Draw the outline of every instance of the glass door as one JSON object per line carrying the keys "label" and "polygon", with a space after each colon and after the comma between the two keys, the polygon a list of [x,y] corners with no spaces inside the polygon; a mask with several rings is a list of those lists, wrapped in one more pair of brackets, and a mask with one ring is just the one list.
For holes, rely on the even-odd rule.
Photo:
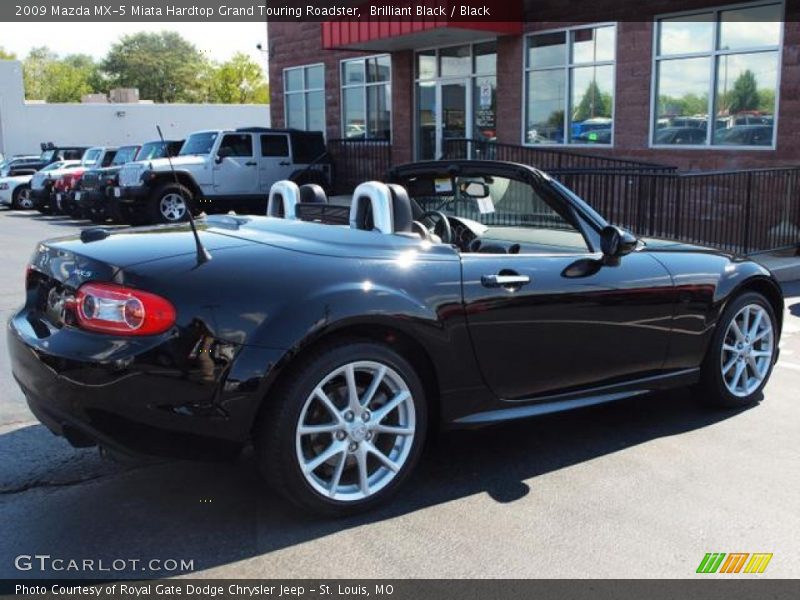
{"label": "glass door", "polygon": [[445,150],[445,141],[448,139],[468,137],[469,118],[470,113],[469,79],[452,81],[419,82],[417,86],[417,155],[419,160],[428,160],[437,159],[442,156]]}
{"label": "glass door", "polygon": [[415,150],[416,158],[422,160],[438,159],[457,149],[448,147],[448,140],[460,138],[473,138],[489,141],[496,140],[496,40],[424,50],[416,52],[416,71]]}
{"label": "glass door", "polygon": [[417,157],[421,160],[431,160],[436,158],[437,154],[437,107],[437,86],[434,81],[420,82],[417,87]]}
{"label": "glass door", "polygon": [[467,95],[468,85],[468,80],[457,81],[439,82],[440,108],[440,133],[437,137],[438,144],[437,151],[437,158],[442,156],[446,149],[445,143],[447,139],[468,138],[468,99]]}

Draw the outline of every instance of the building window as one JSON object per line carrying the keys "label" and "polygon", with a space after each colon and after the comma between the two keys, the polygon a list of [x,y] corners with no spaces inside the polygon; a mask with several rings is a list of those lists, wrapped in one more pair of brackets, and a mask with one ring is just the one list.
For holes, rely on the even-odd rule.
{"label": "building window", "polygon": [[774,147],[774,128],[777,103],[783,4],[770,3],[716,9],[660,19],[656,21],[654,75],[655,81],[653,145]]}
{"label": "building window", "polygon": [[585,144],[608,145],[612,144],[613,128],[616,42],[616,25],[606,25],[575,28],[531,35],[527,37],[525,51],[525,127],[523,142],[527,144]]}
{"label": "building window", "polygon": [[304,130],[325,132],[324,64],[313,65],[283,69],[283,74],[285,106],[285,122],[287,127]]}
{"label": "building window", "polygon": [[342,134],[347,139],[374,139],[389,140],[391,136],[391,60],[389,55],[379,56],[342,61],[341,66]]}

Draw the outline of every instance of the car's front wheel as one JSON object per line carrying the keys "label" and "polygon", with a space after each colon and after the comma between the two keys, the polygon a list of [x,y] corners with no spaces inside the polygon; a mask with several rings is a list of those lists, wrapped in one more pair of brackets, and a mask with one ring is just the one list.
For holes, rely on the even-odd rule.
{"label": "car's front wheel", "polygon": [[29,185],[20,185],[14,190],[12,198],[12,208],[18,210],[29,210],[35,207],[31,195],[31,190]]}
{"label": "car's front wheel", "polygon": [[776,316],[769,302],[762,294],[747,291],[733,300],[727,307],[720,318],[704,363],[700,388],[701,399],[712,405],[733,408],[750,405],[758,399],[771,374],[778,348],[778,329]]}
{"label": "car's front wheel", "polygon": [[157,189],[151,201],[150,210],[150,221],[154,223],[175,223],[184,221],[188,219],[192,195],[190,190],[179,184],[175,183],[173,184],[166,184]]}
{"label": "car's front wheel", "polygon": [[256,433],[256,444],[261,470],[274,489],[296,504],[315,513],[344,514],[365,510],[387,499],[410,473],[419,458],[427,425],[424,387],[410,363],[390,347],[369,342],[353,341],[324,347],[303,360],[303,365],[286,378],[275,394],[264,400],[269,403],[261,416]]}

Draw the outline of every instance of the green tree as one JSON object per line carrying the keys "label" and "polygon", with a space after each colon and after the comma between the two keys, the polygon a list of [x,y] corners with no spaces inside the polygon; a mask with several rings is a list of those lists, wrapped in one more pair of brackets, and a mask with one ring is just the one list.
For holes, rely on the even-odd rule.
{"label": "green tree", "polygon": [[705,115],[708,111],[708,94],[699,95],[692,93],[688,93],[679,98],[663,95],[659,97],[659,114],[678,115],[688,116],[697,115]]}
{"label": "green tree", "polygon": [[46,100],[47,97],[48,85],[47,71],[51,64],[58,60],[58,56],[45,46],[32,48],[23,62],[23,75],[25,94],[26,99],[31,100]]}
{"label": "green tree", "polygon": [[15,53],[11,52],[5,50],[4,47],[0,46],[0,60],[14,60],[17,58]]}
{"label": "green tree", "polygon": [[758,110],[767,114],[772,114],[775,109],[775,101],[776,93],[774,89],[768,88],[764,88],[758,91],[759,99],[759,103]]}
{"label": "green tree", "polygon": [[242,53],[236,53],[232,58],[219,66],[215,66],[209,71],[208,100],[212,102],[234,104],[257,103],[267,103],[269,93],[262,69],[258,64]]}
{"label": "green tree", "polygon": [[760,107],[760,97],[756,78],[754,73],[748,69],[743,72],[736,80],[732,89],[726,96],[726,104],[730,114],[735,114],[743,111],[756,110]]}
{"label": "green tree", "polygon": [[581,121],[595,117],[610,117],[611,111],[611,96],[602,92],[596,81],[592,80],[589,84],[578,106],[574,110],[573,121]]}
{"label": "green tree", "polygon": [[109,83],[114,86],[139,88],[140,97],[158,102],[182,102],[196,100],[200,74],[206,61],[195,47],[175,32],[141,33],[125,36],[112,47],[103,63],[103,70],[109,75]]}
{"label": "green tree", "polygon": [[55,61],[48,64],[45,70],[47,85],[45,100],[51,103],[80,102],[82,96],[93,91],[88,79],[88,72],[64,61]]}
{"label": "green tree", "polygon": [[91,56],[83,54],[72,54],[64,57],[63,62],[72,67],[78,70],[82,73],[91,89],[91,93],[107,93],[109,87],[108,82],[100,66]]}

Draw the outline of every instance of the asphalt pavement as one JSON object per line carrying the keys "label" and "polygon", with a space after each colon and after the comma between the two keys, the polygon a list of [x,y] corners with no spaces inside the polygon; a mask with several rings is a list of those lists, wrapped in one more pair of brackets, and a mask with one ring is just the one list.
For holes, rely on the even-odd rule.
{"label": "asphalt pavement", "polygon": [[[492,577],[691,578],[706,552],[766,552],[774,555],[762,577],[800,577],[800,283],[789,283],[781,357],[760,405],[741,411],[715,411],[697,405],[687,391],[681,390],[486,429],[443,434],[427,449],[417,472],[391,504],[367,515],[337,520],[313,519],[286,506],[262,485],[250,453],[233,463],[156,462],[119,464],[100,457],[95,449],[76,450],[36,423],[10,373],[5,340],[0,347],[0,578],[105,576],[109,573],[44,570],[23,557],[38,554],[68,560],[126,561],[117,575],[164,576],[182,572],[181,561],[200,577],[433,578]],[[38,240],[72,233],[89,224],[30,213],[0,210],[0,314],[4,322],[22,301],[25,264]]]}

